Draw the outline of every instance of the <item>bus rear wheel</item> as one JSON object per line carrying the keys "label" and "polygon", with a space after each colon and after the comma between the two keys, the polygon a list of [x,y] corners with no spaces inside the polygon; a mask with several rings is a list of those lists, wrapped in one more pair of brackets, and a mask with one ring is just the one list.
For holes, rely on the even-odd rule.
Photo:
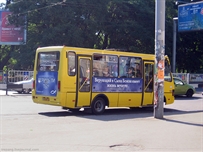
{"label": "bus rear wheel", "polygon": [[92,102],[91,107],[93,113],[97,115],[100,114],[102,114],[104,112],[105,108],[105,102],[103,98],[99,97],[100,98],[97,98]]}

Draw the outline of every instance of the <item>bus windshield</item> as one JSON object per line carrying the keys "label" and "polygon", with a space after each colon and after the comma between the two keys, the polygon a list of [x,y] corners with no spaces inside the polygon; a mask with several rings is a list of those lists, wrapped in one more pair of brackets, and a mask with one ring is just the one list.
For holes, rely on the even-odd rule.
{"label": "bus windshield", "polygon": [[40,52],[38,55],[38,62],[37,60],[38,66],[37,65],[38,69],[36,70],[41,71],[58,71],[59,63],[59,52],[55,51],[57,52]]}

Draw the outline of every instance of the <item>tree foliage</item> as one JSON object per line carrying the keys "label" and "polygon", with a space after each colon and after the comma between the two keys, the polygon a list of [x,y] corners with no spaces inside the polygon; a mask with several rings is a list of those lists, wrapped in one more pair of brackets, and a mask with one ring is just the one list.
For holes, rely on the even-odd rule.
{"label": "tree foliage", "polygon": [[[32,69],[35,55],[35,51],[37,47],[63,45],[78,47],[92,48],[105,49],[110,48],[123,49],[127,51],[134,52],[149,53],[154,54],[155,20],[155,0],[84,0],[34,0],[19,0],[7,0],[7,4],[6,6],[13,14],[9,19],[10,23],[17,25],[23,25],[25,21],[21,18],[26,16],[27,41],[25,45],[10,47],[12,46],[1,46],[0,53],[2,53],[0,64],[0,68],[9,64],[16,69]],[[197,32],[193,33],[179,33],[177,39],[177,68],[179,71],[184,70],[190,71],[199,69],[203,64],[202,54],[201,33],[203,32]],[[166,31],[165,29],[166,39],[165,53],[172,59],[173,37],[173,18],[177,16],[177,10],[175,10],[173,0],[166,0]],[[196,68],[189,62],[192,61],[190,57],[195,57]],[[181,58],[181,54],[185,58]]]}

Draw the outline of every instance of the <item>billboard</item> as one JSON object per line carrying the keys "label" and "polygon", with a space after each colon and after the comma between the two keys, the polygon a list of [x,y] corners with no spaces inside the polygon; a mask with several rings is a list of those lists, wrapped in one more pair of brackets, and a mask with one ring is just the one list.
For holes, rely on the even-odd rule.
{"label": "billboard", "polygon": [[0,45],[20,45],[25,44],[26,40],[26,31],[24,27],[17,27],[14,25],[9,25],[8,16],[8,15],[12,14],[11,12],[3,10],[0,10]]}
{"label": "billboard", "polygon": [[190,83],[203,83],[203,74],[190,74],[190,75],[189,79]]}
{"label": "billboard", "polygon": [[178,31],[181,32],[188,31],[192,31],[203,30],[203,2],[198,2],[196,3],[190,3],[178,6]]}

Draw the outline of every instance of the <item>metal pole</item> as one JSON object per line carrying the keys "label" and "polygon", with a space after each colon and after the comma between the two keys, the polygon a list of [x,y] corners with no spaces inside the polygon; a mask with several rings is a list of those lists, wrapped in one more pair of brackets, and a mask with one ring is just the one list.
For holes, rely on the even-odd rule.
{"label": "metal pole", "polygon": [[177,22],[178,18],[176,17],[177,18],[173,18],[173,62],[172,67],[173,65],[172,70],[173,71],[171,72],[176,73],[176,44],[177,30]]}
{"label": "metal pole", "polygon": [[163,117],[163,112],[164,92],[164,72],[165,64],[164,66],[165,61],[165,57],[164,59],[165,53],[165,0],[156,0],[156,4],[155,21],[155,69],[154,74],[155,72],[154,79],[154,117],[157,118],[162,119]]}
{"label": "metal pole", "polygon": [[8,65],[6,68],[6,95],[8,95]]}

